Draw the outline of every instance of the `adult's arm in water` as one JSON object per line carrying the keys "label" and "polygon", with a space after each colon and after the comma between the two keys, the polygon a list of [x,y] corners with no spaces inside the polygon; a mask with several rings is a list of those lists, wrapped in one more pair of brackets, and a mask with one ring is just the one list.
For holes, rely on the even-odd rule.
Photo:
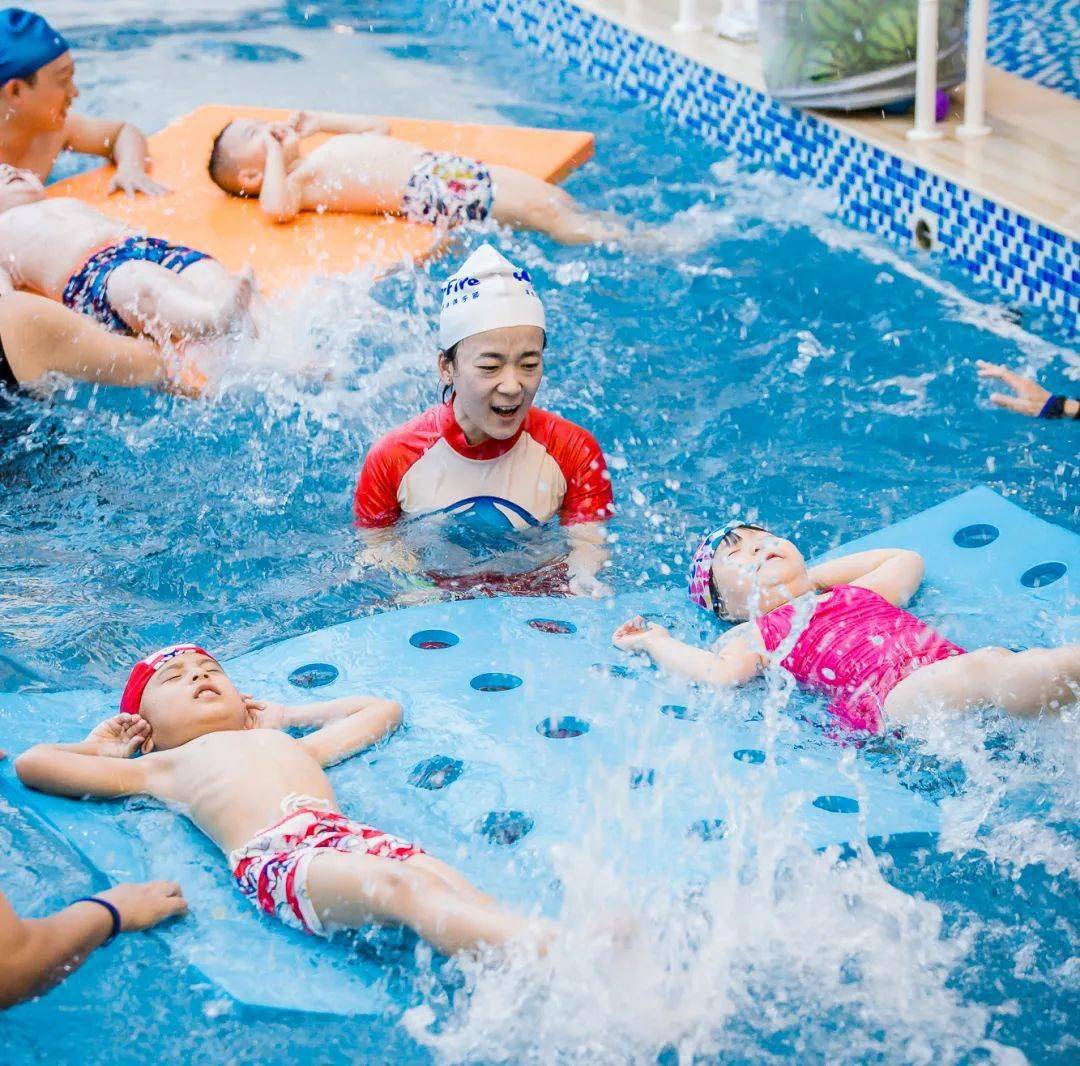
{"label": "adult's arm in water", "polygon": [[621,625],[613,635],[613,643],[622,650],[643,652],[661,668],[679,677],[717,687],[734,687],[746,683],[761,673],[765,666],[765,655],[755,646],[748,629],[741,626],[729,632],[725,645],[716,650],[697,648],[676,639],[663,627],[637,617]]}
{"label": "adult's arm in water", "polygon": [[400,726],[402,719],[402,706],[396,702],[376,697],[359,697],[349,701],[354,705],[347,715],[302,738],[299,742],[312,757],[325,767],[341,761],[381,741]]}
{"label": "adult's arm in water", "polygon": [[388,571],[397,571],[403,574],[416,574],[420,569],[420,563],[415,553],[411,551],[398,531],[393,526],[376,528],[360,528],[358,532],[364,545],[357,557],[357,565],[362,568],[367,567]]}
{"label": "adult's arm in water", "polygon": [[139,192],[154,196],[165,194],[169,189],[148,177],[149,149],[146,138],[138,128],[125,122],[69,114],[64,128],[64,148],[77,152],[97,155],[110,159],[117,169],[111,180],[109,191]]}
{"label": "adult's arm in water", "polygon": [[125,337],[106,331],[91,320],[50,299],[27,293],[13,293],[0,299],[0,337],[13,372],[19,383],[30,383],[52,371],[90,382],[132,387],[147,385],[168,388],[187,395],[198,395],[198,385],[194,382],[177,385],[162,350],[147,338]]}
{"label": "adult's arm in water", "polygon": [[[0,1009],[6,1009],[21,1001],[43,993],[75,971],[113,932],[113,919],[107,908],[91,901],[79,901],[43,919],[21,919],[0,892]],[[120,916],[120,931],[127,932],[150,928],[171,917],[184,914],[188,910],[179,886],[172,882],[153,882],[142,884],[122,884],[96,895],[115,907]]]}
{"label": "adult's arm in water", "polygon": [[600,522],[588,522],[565,526],[570,548],[570,553],[567,562],[570,592],[575,595],[591,596],[595,598],[612,595],[612,589],[598,578],[599,573],[610,557],[606,544],[606,527]]}
{"label": "adult's arm in water", "polygon": [[303,185],[302,164],[291,175],[287,170],[281,145],[277,138],[267,131],[264,140],[266,155],[263,177],[259,200],[261,210],[277,223],[284,223],[293,220],[299,214],[302,204]]}
{"label": "adult's arm in water", "polygon": [[917,552],[904,549],[891,548],[866,551],[844,556],[812,567],[807,573],[816,590],[826,590],[842,584],[850,584],[871,589],[896,606],[902,607],[911,599],[921,584],[925,568],[922,556]]}
{"label": "adult's arm in water", "polygon": [[139,759],[130,758],[137,752],[149,748],[150,731],[148,722],[136,715],[116,715],[98,725],[83,741],[72,744],[37,744],[15,759],[16,774],[25,786],[42,792],[75,798],[113,798],[152,792],[152,783],[165,762],[161,755],[149,755]]}
{"label": "adult's arm in water", "polygon": [[301,137],[307,137],[317,133],[340,134],[367,133],[389,134],[390,130],[389,124],[382,119],[370,115],[315,111],[299,111],[292,114],[288,121]]}
{"label": "adult's arm in water", "polygon": [[[1036,381],[1022,376],[1001,365],[977,360],[979,378],[1000,380],[1013,391],[1013,395],[992,392],[990,399],[994,405],[1022,414],[1049,419],[1062,418],[1080,419],[1080,399],[1070,399],[1062,396],[1056,397]],[[1050,404],[1055,399],[1057,404]]]}

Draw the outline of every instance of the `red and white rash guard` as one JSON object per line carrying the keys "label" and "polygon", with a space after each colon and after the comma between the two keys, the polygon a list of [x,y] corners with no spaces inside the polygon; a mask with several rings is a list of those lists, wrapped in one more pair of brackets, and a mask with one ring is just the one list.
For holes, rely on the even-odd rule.
{"label": "red and white rash guard", "polygon": [[518,434],[507,440],[490,439],[476,446],[469,444],[454,415],[452,404],[439,404],[380,439],[366,456],[355,493],[354,508],[357,525],[368,529],[389,526],[402,518],[439,513],[453,514],[504,529],[541,525],[557,513],[562,524],[605,521],[613,512],[611,484],[604,457],[595,438],[584,429],[552,413],[531,407]]}

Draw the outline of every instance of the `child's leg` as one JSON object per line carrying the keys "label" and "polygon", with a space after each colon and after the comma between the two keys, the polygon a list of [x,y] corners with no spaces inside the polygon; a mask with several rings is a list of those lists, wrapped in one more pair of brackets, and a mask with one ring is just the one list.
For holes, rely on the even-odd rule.
{"label": "child's leg", "polygon": [[897,722],[908,721],[920,713],[936,706],[965,710],[980,706],[998,706],[1017,716],[1033,716],[1044,710],[1056,712],[1080,699],[1080,644],[1057,648],[1012,652],[1002,648],[987,648],[925,666],[908,677],[891,691],[885,702],[886,717]]}
{"label": "child's leg", "polygon": [[494,898],[476,888],[459,872],[444,862],[425,853],[415,856],[408,860],[410,866],[430,872],[446,884],[448,888],[459,893],[464,898],[468,898],[484,906],[497,907],[498,903]]}
{"label": "child's leg", "polygon": [[[249,278],[235,279],[216,262],[205,260],[194,264],[181,274],[147,261],[129,261],[118,266],[109,277],[106,292],[110,303],[122,320],[134,331],[164,339],[168,337],[199,337],[225,330],[245,309],[251,298],[252,285]],[[204,266],[217,268],[213,274],[220,286],[212,296],[205,293],[211,271],[203,270],[201,278],[194,273]]]}
{"label": "child's leg", "polygon": [[493,179],[495,192],[491,213],[496,220],[503,224],[547,233],[564,244],[581,244],[620,239],[626,236],[626,228],[615,219],[588,212],[561,188],[534,176],[509,167],[494,165],[489,168]]}
{"label": "child's leg", "polygon": [[416,859],[401,861],[326,850],[312,859],[308,868],[307,888],[319,919],[328,927],[357,928],[373,921],[404,924],[445,954],[479,950],[483,946],[500,947],[510,940],[532,932],[540,936],[535,923],[463,894],[428,866],[416,865]]}

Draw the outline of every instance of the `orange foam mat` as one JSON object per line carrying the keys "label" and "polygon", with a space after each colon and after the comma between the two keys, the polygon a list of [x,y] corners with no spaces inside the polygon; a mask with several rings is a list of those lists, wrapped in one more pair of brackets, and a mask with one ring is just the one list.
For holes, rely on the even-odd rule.
{"label": "orange foam mat", "polygon": [[[283,121],[290,112],[241,106],[204,105],[150,137],[153,177],[173,190],[161,199],[107,194],[113,167],[107,166],[50,185],[49,196],[74,196],[150,234],[205,251],[234,271],[251,262],[264,291],[280,291],[320,274],[342,274],[370,264],[378,274],[406,259],[423,260],[438,250],[433,227],[386,216],[305,213],[291,223],[280,225],[265,218],[256,202],[230,197],[210,181],[206,167],[214,137],[227,121],[241,116]],[[558,181],[593,156],[594,137],[584,132],[388,118],[392,134],[433,150],[451,151],[492,164],[510,165],[550,181]],[[304,141],[303,151],[309,151],[327,137],[322,134]]]}

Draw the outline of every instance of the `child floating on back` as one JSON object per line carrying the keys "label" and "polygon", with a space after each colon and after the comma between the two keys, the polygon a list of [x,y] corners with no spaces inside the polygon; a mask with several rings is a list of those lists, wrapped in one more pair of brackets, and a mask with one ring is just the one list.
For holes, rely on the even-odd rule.
{"label": "child floating on back", "polygon": [[[404,215],[407,219],[446,228],[491,217],[502,224],[543,232],[568,245],[620,239],[627,232],[619,222],[584,210],[561,188],[511,167],[486,164],[450,153],[429,151],[413,143],[390,136],[386,123],[366,116],[300,112],[283,124],[244,118],[229,122],[216,137],[209,164],[210,177],[225,191],[235,196],[258,197],[263,210],[276,221],[287,222],[304,210]],[[301,140],[316,133],[336,134],[302,159],[299,150]]]}
{"label": "child floating on back", "polygon": [[[448,865],[424,853],[418,846],[342,815],[324,768],[381,741],[401,724],[401,706],[376,697],[350,697],[287,708],[242,697],[214,658],[194,645],[175,645],[155,653],[134,666],[122,696],[119,715],[105,721],[77,744],[38,744],[15,761],[19,778],[32,789],[78,798],[109,798],[146,794],[179,808],[224,851],[238,888],[259,909],[292,927],[317,935],[374,922],[402,923],[446,953],[501,946],[513,938],[530,937],[541,947],[544,934],[541,925],[505,911]],[[282,730],[316,727],[298,740]]]}
{"label": "child floating on back", "polygon": [[887,724],[903,724],[935,706],[958,712],[993,705],[1020,717],[1058,710],[1080,699],[1080,645],[1015,652],[996,647],[965,651],[901,608],[919,588],[925,567],[917,552],[889,548],[856,553],[808,568],[795,545],[756,526],[730,523],[709,534],[698,548],[691,568],[689,594],[693,602],[723,619],[744,623],[731,630],[717,652],[692,647],[675,639],[663,628],[636,617],[615,631],[613,642],[623,650],[644,652],[659,665],[691,680],[718,686],[741,685],[763,672],[779,648],[782,666],[801,683],[830,697],[830,711],[852,728],[879,731]]}
{"label": "child floating on back", "polygon": [[134,232],[127,225],[74,198],[47,198],[42,183],[32,171],[0,164],[0,293],[23,289],[53,298],[120,334],[145,334],[160,342],[204,338],[221,334],[245,322],[255,289],[251,272],[233,276],[222,265],[204,253]]}

